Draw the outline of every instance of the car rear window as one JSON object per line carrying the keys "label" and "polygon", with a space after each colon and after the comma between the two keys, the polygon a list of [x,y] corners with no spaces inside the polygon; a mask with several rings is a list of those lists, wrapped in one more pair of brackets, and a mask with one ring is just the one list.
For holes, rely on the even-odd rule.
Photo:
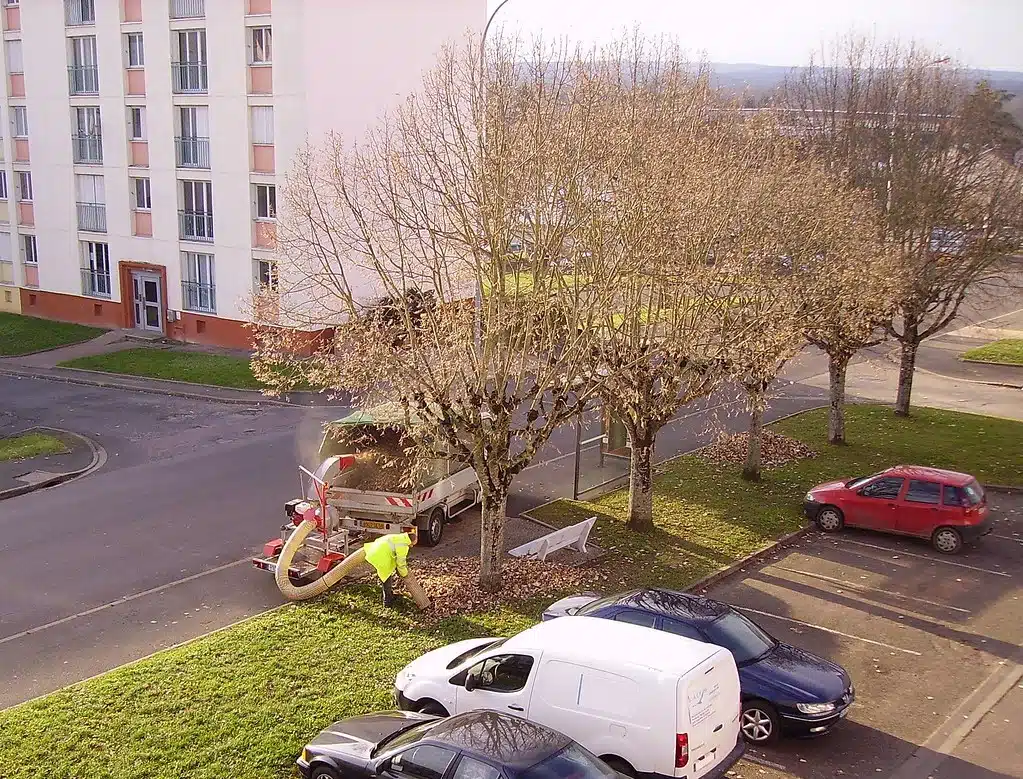
{"label": "car rear window", "polygon": [[616,779],[617,774],[604,763],[577,744],[571,744],[566,748],[518,774],[521,779]]}
{"label": "car rear window", "polygon": [[975,480],[961,487],[946,485],[943,488],[943,503],[947,506],[956,506],[969,507],[978,505],[984,500],[984,490]]}
{"label": "car rear window", "polygon": [[984,500],[984,491],[980,484],[974,479],[963,488],[966,493],[971,506],[979,505]]}

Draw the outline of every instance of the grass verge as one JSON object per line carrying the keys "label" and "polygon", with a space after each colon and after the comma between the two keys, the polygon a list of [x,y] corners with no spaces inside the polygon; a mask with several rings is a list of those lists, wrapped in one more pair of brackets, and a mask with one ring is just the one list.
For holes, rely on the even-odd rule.
{"label": "grass verge", "polygon": [[133,348],[94,356],[84,357],[60,363],[60,367],[79,368],[117,374],[163,379],[241,389],[259,389],[263,386],[252,374],[249,360],[244,357],[148,348]]}
{"label": "grass verge", "polygon": [[104,333],[102,329],[74,324],[59,322],[4,312],[0,312],[0,356],[17,356],[87,341]]}
{"label": "grass verge", "polygon": [[[453,617],[428,629],[416,614],[386,612],[376,603],[377,591],[353,586],[314,603],[287,607],[0,714],[0,776],[17,778],[44,774],[60,777],[185,777],[202,779],[232,775],[270,779],[293,776],[292,762],[305,741],[335,719],[387,706],[395,672],[424,650],[453,640],[490,633],[511,634],[534,621],[542,604],[530,603],[470,617]],[[656,532],[640,538],[624,531],[625,493],[614,493],[592,503],[558,502],[536,513],[562,524],[596,513],[606,519],[596,525],[596,542],[617,552],[608,564],[610,582],[682,586],[800,525],[799,503],[808,486],[835,476],[871,472],[902,461],[969,470],[985,481],[1023,482],[1023,463],[1018,444],[1023,438],[1023,423],[919,408],[910,419],[895,419],[888,408],[861,406],[848,409],[849,447],[829,447],[824,440],[824,412],[809,412],[778,424],[777,428],[812,445],[820,456],[769,472],[762,483],[753,484],[691,456],[673,461],[657,478],[655,505]]]}
{"label": "grass verge", "polygon": [[981,347],[969,350],[961,356],[965,359],[975,361],[1019,365],[1023,366],[1023,339],[1004,339],[987,344]]}
{"label": "grass verge", "polygon": [[52,436],[40,433],[29,433],[6,438],[0,438],[0,462],[5,461],[20,460],[41,455],[60,454],[67,452],[67,448],[63,442]]}

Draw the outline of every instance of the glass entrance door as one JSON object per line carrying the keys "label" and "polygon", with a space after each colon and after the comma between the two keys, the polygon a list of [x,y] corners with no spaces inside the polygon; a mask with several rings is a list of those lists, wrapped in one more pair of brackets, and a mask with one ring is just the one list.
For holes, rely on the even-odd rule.
{"label": "glass entrance door", "polygon": [[163,309],[161,295],[160,277],[155,274],[139,272],[133,272],[132,277],[135,327],[143,330],[163,332]]}

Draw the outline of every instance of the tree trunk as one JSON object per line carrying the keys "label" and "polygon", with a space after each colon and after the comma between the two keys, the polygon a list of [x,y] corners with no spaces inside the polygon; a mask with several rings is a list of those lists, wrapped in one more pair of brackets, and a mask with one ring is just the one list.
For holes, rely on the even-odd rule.
{"label": "tree trunk", "polygon": [[919,345],[915,338],[913,340],[902,342],[899,376],[898,391],[895,409],[895,415],[904,417],[909,416],[911,395],[917,352]]}
{"label": "tree trunk", "polygon": [[627,527],[631,530],[639,532],[648,532],[653,530],[652,507],[652,479],[653,435],[644,430],[634,435],[630,434],[631,444],[629,494]]}
{"label": "tree trunk", "polygon": [[763,418],[765,407],[762,396],[758,393],[750,393],[750,417],[748,449],[745,463],[742,473],[743,478],[750,481],[758,481],[761,476],[761,462],[763,427]]}
{"label": "tree trunk", "polygon": [[481,516],[480,574],[478,583],[481,589],[491,592],[499,591],[502,586],[502,575],[501,568],[504,551],[504,535],[507,500],[507,492],[498,492],[491,489],[484,492],[482,499]]}
{"label": "tree trunk", "polygon": [[845,354],[829,355],[829,390],[830,402],[828,420],[828,441],[832,444],[845,444],[845,420],[844,416],[846,377],[847,370],[850,360],[850,356]]}

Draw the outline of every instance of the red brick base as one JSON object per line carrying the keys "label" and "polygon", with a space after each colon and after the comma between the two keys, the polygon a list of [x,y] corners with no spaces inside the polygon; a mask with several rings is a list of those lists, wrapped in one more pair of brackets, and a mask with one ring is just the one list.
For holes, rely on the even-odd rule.
{"label": "red brick base", "polygon": [[26,288],[21,288],[21,308],[24,315],[99,327],[112,328],[125,327],[122,305],[118,301],[96,299]]}

